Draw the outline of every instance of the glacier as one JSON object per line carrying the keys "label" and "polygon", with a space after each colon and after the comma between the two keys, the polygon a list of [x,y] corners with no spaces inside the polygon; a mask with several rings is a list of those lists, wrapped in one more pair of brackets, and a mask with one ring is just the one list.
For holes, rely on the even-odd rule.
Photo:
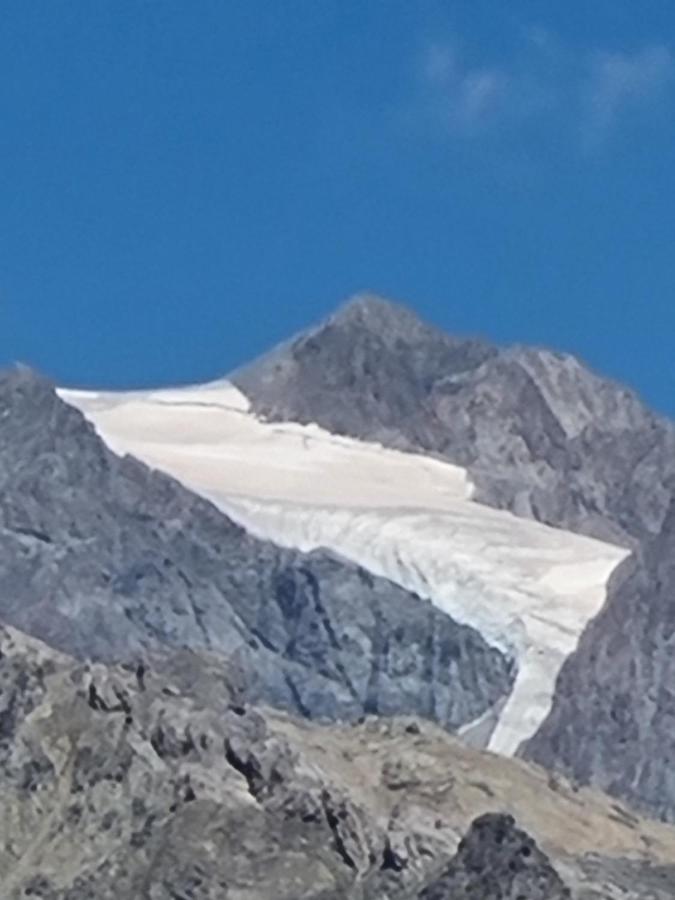
{"label": "glacier", "polygon": [[108,392],[59,389],[61,399],[82,411],[114,453],[130,454],[180,480],[187,487],[207,498],[254,535],[304,552],[323,547],[430,600],[459,622],[471,626],[513,660],[518,668],[514,688],[502,708],[494,711],[494,727],[489,730],[488,748],[504,755],[514,755],[522,741],[533,735],[550,709],[556,678],[565,659],[575,648],[582,630],[603,606],[608,578],[628,551],[624,548],[540,524],[472,501],[472,482],[465,469],[427,456],[393,450],[328,432],[314,425],[263,422],[252,413],[246,396],[226,380],[203,385],[124,392]]}

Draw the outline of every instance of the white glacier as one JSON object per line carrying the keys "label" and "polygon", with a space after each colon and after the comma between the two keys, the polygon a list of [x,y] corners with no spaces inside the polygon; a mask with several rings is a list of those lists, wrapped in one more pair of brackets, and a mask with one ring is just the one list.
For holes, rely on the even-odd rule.
{"label": "white glacier", "polygon": [[225,380],[200,386],[129,392],[58,391],[65,401],[81,409],[115,453],[129,453],[181,480],[186,486],[207,497],[254,534],[303,551],[324,546],[430,600],[456,620],[476,628],[489,641],[517,661],[518,672],[514,689],[500,712],[488,746],[496,752],[511,754],[535,731],[549,710],[556,677],[564,660],[575,647],[582,630],[603,604],[608,577],[627,552],[622,548],[546,526],[471,502],[471,482],[464,469],[428,457],[395,451],[329,433],[313,425],[262,423],[251,413],[245,396]]}

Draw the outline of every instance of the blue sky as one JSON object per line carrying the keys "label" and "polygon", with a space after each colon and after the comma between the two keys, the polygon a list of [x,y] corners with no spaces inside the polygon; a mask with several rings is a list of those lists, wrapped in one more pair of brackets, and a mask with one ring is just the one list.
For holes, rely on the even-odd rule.
{"label": "blue sky", "polygon": [[349,294],[365,288],[407,302],[427,318],[452,332],[549,345],[577,353],[597,369],[632,384],[654,405],[675,415],[675,4],[653,0],[573,0],[565,4],[383,0],[194,0],[5,0],[0,11],[0,362],[26,360],[62,383],[109,386],[173,383],[217,377],[325,314]]}

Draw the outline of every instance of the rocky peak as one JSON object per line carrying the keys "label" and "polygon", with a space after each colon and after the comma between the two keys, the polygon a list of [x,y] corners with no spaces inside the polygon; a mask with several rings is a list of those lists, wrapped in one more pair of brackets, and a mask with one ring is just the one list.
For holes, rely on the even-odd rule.
{"label": "rocky peak", "polygon": [[48,379],[26,366],[18,365],[0,372],[0,484],[8,478],[16,484],[17,472],[26,472],[40,459],[60,457],[65,465],[83,468],[86,460],[93,454],[97,457],[108,454],[96,437],[93,428],[78,410],[63,403],[57,395],[54,386]]}
{"label": "rocky peak", "polygon": [[50,381],[26,365],[18,363],[13,366],[0,371],[0,415],[6,417],[9,412],[25,404],[31,404],[37,407],[55,397],[53,385]]}
{"label": "rocky peak", "polygon": [[403,305],[372,293],[358,293],[350,298],[333,313],[316,331],[321,331],[323,327],[335,326],[340,327],[358,327],[377,335],[384,340],[399,337],[409,340],[425,335],[446,338],[441,333],[426,323],[410,309]]}
{"label": "rocky peak", "polygon": [[[369,294],[355,296],[324,322],[230,377],[248,397],[255,412],[268,419],[315,422],[332,431],[370,439],[398,447],[419,446],[432,449],[432,442],[426,433],[435,423],[421,420],[433,386],[439,377],[474,369],[497,351],[488,344],[478,341],[456,339],[425,323],[405,307]],[[407,434],[400,429],[401,422],[407,423]],[[433,421],[433,411],[425,410]]]}

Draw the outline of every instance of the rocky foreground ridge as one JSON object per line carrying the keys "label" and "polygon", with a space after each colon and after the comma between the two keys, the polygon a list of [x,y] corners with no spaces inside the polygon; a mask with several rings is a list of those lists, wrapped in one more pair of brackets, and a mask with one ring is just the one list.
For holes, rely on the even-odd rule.
{"label": "rocky foreground ridge", "polygon": [[[221,660],[189,651],[148,656],[143,663],[127,668],[77,662],[14,630],[0,628],[0,865],[3,899],[18,900],[27,896],[47,900],[291,900],[480,898],[484,900],[549,900],[633,897],[672,898],[675,833],[668,827],[639,819],[601,795],[557,781],[524,764],[473,751],[433,725],[412,719],[369,719],[358,725],[320,726],[243,702],[234,670],[224,673]],[[523,829],[536,833],[541,847]]]}

